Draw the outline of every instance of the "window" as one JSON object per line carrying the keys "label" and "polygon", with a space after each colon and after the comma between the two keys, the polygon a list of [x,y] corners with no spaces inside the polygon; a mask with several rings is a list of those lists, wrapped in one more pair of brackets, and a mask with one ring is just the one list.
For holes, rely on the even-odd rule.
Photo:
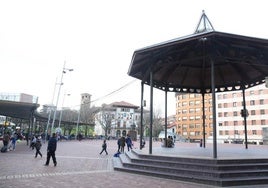
{"label": "window", "polygon": [[266,125],[266,121],[265,120],[261,120],[261,125]]}
{"label": "window", "polygon": [[229,131],[227,130],[225,130],[225,135],[229,135]]}
{"label": "window", "polygon": [[265,114],[265,110],[263,109],[261,109],[260,112],[261,115],[264,115]]}
{"label": "window", "polygon": [[200,116],[196,116],[195,118],[196,120],[200,120],[202,118]]}
{"label": "window", "polygon": [[218,108],[222,108],[222,104],[220,104],[222,103],[218,104]]}
{"label": "window", "polygon": [[228,116],[228,112],[224,112],[224,117],[227,117]]}
{"label": "window", "polygon": [[130,109],[128,108],[121,108],[121,111],[124,112],[130,112]]}
{"label": "window", "polygon": [[222,126],[222,123],[220,121],[219,126]]}
{"label": "window", "polygon": [[199,101],[195,101],[196,106],[197,105],[200,105],[200,101],[198,100]]}
{"label": "window", "polygon": [[190,94],[190,98],[195,98],[195,94]]}
{"label": "window", "polygon": [[238,114],[237,110],[236,112],[235,110],[233,113],[233,116],[237,116]]}
{"label": "window", "polygon": [[227,94],[223,94],[223,99],[226,99],[227,98]]}
{"label": "window", "polygon": [[235,127],[236,126],[238,125],[238,121],[235,121],[233,122]]}
{"label": "window", "polygon": [[253,135],[257,135],[257,131],[256,130],[252,130],[252,133]]}
{"label": "window", "polygon": [[250,105],[255,105],[255,101],[253,100],[251,100],[250,103]]}
{"label": "window", "polygon": [[254,95],[254,90],[251,90],[250,93],[250,95]]}
{"label": "window", "polygon": [[256,115],[255,110],[251,110],[251,115]]}
{"label": "window", "polygon": [[261,104],[259,105],[264,105],[264,99],[260,99],[259,103]]}
{"label": "window", "polygon": [[252,125],[256,125],[256,120],[253,120],[251,121]]}
{"label": "window", "polygon": [[261,88],[259,91],[259,94],[263,94],[263,90]]}
{"label": "window", "polygon": [[233,102],[233,107],[237,107],[237,102]]}
{"label": "window", "polygon": [[222,95],[220,93],[217,97],[217,99],[221,99],[222,97]]}
{"label": "window", "polygon": [[195,111],[195,109],[191,108],[190,110],[189,108],[189,113],[194,113]]}
{"label": "window", "polygon": [[227,108],[228,107],[227,103],[222,104],[224,105],[224,108]]}
{"label": "window", "polygon": [[237,96],[237,93],[233,93],[232,96],[234,98],[238,97]]}
{"label": "window", "polygon": [[224,123],[224,126],[228,126],[228,122],[226,120]]}
{"label": "window", "polygon": [[239,134],[238,130],[234,130],[234,134],[237,135]]}
{"label": "window", "polygon": [[189,127],[191,129],[195,128],[195,125],[194,124],[190,124]]}
{"label": "window", "polygon": [[186,99],[187,97],[187,95],[186,94],[182,94],[182,99]]}

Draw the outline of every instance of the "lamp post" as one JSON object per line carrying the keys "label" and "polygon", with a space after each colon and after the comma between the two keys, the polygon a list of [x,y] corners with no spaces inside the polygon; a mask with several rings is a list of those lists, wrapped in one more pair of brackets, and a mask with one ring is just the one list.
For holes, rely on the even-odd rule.
{"label": "lamp post", "polygon": [[[48,133],[48,129],[51,118],[52,111],[52,107],[51,109],[52,106],[47,106],[48,110],[49,110],[49,114],[46,128],[45,137],[45,141],[46,143]],[[53,105],[55,93],[57,84],[57,80],[56,78],[55,87],[54,85],[53,95],[51,103],[51,105]]]}
{"label": "lamp post", "polygon": [[65,97],[65,96],[69,96],[72,94],[64,94],[63,98],[61,111],[60,116],[58,127],[60,128],[62,118],[63,108]]}
{"label": "lamp post", "polygon": [[80,104],[80,108],[78,112],[78,117],[76,129],[76,139],[78,139],[78,131],[80,120],[81,106]]}
{"label": "lamp post", "polygon": [[52,125],[51,130],[51,134],[52,136],[52,132],[53,130],[56,117],[58,103],[61,89],[61,87],[63,84],[63,76],[66,72],[67,71],[73,71],[73,69],[69,69],[65,68],[65,63],[67,62],[64,62],[63,69],[62,71],[60,83],[57,97],[55,110],[54,112]]}

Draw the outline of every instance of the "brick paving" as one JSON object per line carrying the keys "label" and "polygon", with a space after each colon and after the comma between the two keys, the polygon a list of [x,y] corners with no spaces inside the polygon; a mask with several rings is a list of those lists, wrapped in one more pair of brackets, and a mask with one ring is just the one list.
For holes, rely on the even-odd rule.
{"label": "brick paving", "polygon": [[[56,154],[58,164],[55,168],[50,160],[50,166],[44,166],[46,158],[46,144],[43,144],[41,151],[43,155],[43,157],[34,158],[35,154],[35,151],[30,149],[25,142],[18,143],[15,151],[10,151],[6,153],[0,153],[0,188],[30,188],[34,187],[43,188],[47,187],[54,188],[64,187],[65,188],[73,187],[78,188],[123,188],[127,187],[130,188],[143,187],[162,188],[166,187],[171,188],[213,188],[214,186],[165,179],[116,171],[113,170],[112,158],[117,148],[117,140],[111,140],[107,141],[108,147],[108,155],[104,154],[100,155],[102,140],[84,140],[82,141],[62,141],[58,143]],[[266,185],[262,185],[258,186],[238,186],[236,187],[250,188],[248,187],[261,188],[268,187]],[[185,149],[190,147],[184,145]]]}

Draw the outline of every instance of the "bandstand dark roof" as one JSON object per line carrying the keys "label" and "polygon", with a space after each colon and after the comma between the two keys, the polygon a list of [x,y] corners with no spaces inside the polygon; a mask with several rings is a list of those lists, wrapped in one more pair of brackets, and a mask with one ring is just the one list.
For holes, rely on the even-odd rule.
{"label": "bandstand dark roof", "polygon": [[204,28],[200,30],[201,21],[195,33],[188,36],[178,38],[134,51],[128,74],[133,77],[142,80],[146,84],[150,85],[150,70],[153,74],[153,87],[164,90],[168,87],[168,91],[194,93],[207,93],[211,92],[212,79],[211,68],[212,61],[214,65],[214,80],[216,92],[222,91],[239,90],[242,88],[248,88],[265,82],[265,77],[268,76],[268,40],[215,31],[208,20],[204,12],[200,20],[204,19]]}

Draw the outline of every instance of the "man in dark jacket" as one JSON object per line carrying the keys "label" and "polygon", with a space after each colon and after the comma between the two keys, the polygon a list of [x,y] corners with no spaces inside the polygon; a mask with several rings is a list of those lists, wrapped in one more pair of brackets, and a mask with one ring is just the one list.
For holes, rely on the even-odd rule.
{"label": "man in dark jacket", "polygon": [[57,165],[56,156],[55,158],[55,153],[57,146],[57,142],[56,135],[57,134],[53,133],[51,138],[49,139],[47,149],[47,159],[45,165],[46,166],[50,165],[49,164],[50,158],[51,156],[54,164],[55,167]]}

